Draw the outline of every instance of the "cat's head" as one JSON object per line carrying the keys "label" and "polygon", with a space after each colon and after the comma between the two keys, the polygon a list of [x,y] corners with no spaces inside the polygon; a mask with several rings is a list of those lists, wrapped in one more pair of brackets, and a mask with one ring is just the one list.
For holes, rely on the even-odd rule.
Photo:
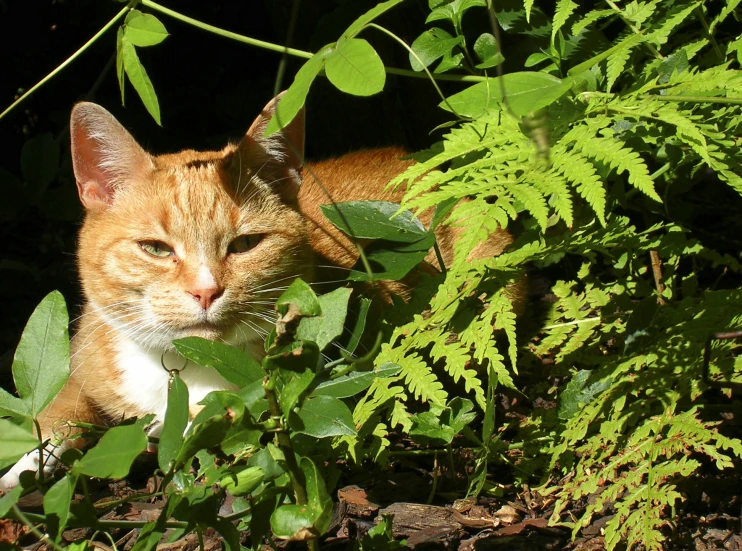
{"label": "cat's head", "polygon": [[312,259],[304,220],[296,206],[304,139],[304,116],[301,112],[286,129],[267,138],[262,134],[275,108],[275,99],[265,107],[239,144],[230,144],[220,151],[199,152],[191,150],[160,156],[149,155],[106,109],[91,103],[76,104],[71,115],[71,142],[73,165],[80,198],[86,210],[78,251],[81,278],[88,305],[123,336],[150,348],[167,349],[173,339],[191,335],[242,343],[259,341],[272,315],[273,301],[294,277],[311,278]]}

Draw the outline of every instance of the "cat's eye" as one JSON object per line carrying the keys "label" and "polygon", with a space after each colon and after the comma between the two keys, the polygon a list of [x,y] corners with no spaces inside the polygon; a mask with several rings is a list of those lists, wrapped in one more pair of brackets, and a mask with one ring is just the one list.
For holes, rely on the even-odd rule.
{"label": "cat's eye", "polygon": [[262,234],[252,234],[250,235],[243,235],[238,237],[231,242],[228,248],[228,252],[231,254],[237,254],[247,252],[255,247],[262,239]]}
{"label": "cat's eye", "polygon": [[168,257],[173,255],[174,253],[173,249],[162,241],[143,241],[139,242],[140,247],[146,252],[151,255],[155,257],[162,258]]}

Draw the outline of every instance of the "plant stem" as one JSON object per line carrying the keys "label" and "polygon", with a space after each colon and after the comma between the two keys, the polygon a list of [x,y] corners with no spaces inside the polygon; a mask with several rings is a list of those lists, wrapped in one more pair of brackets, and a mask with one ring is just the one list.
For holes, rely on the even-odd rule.
{"label": "plant stem", "polygon": [[[28,515],[22,512],[15,503],[12,507],[13,515],[28,528],[30,533],[37,537],[39,541],[49,545],[56,551],[64,551],[61,547],[45,534],[40,531],[33,523],[31,519],[32,515]],[[45,517],[42,516],[45,522]]]}
{"label": "plant stem", "polygon": [[[742,105],[742,98],[732,98],[701,96],[682,96],[651,94],[642,94],[636,97],[649,98],[661,101],[676,102],[708,103],[734,105]],[[600,92],[583,92],[578,95],[585,100],[595,97],[610,98],[616,97],[616,94]]]}
{"label": "plant stem", "polygon": [[[287,468],[297,505],[305,505],[309,502],[304,485],[304,476],[296,460],[289,434],[282,429],[275,434],[278,440],[279,447],[284,454]],[[282,413],[277,400],[275,392],[275,379],[278,373],[274,370],[271,374],[269,379],[264,383],[264,390],[272,416],[276,418],[280,418]]]}
{"label": "plant stem", "polygon": [[444,260],[443,259],[441,251],[438,244],[437,239],[434,242],[433,247],[443,275],[446,275],[447,271]]}
{"label": "plant stem", "polygon": [[[189,17],[149,0],[141,0],[141,4],[154,10],[206,31],[247,44],[273,51],[307,59],[311,58],[313,53],[293,48],[287,48],[283,46],[245,36],[210,25]],[[434,75],[434,80],[462,82],[483,82],[487,77],[468,75]],[[410,70],[389,67],[385,67],[386,73],[417,78],[428,78],[426,75]]]}
{"label": "plant stem", "polygon": [[699,20],[703,27],[706,32],[708,39],[711,43],[720,63],[724,61],[724,57],[719,46],[714,37],[704,16],[703,11],[701,7],[697,7],[694,11],[698,20]]}
{"label": "plant stem", "polygon": [[0,120],[4,117],[11,111],[33,94],[38,89],[55,76],[76,59],[112,27],[131,9],[135,6],[138,0],[132,0],[121,10],[98,32],[80,48],[50,73],[25,93],[0,114]]}

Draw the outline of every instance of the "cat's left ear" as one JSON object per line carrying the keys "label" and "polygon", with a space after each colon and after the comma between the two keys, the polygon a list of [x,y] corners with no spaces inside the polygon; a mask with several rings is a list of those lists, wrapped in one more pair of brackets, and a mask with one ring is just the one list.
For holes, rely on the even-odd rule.
{"label": "cat's left ear", "polygon": [[282,92],[264,107],[262,111],[249,128],[240,145],[244,157],[249,162],[249,166],[259,168],[267,163],[287,169],[298,172],[303,164],[304,160],[305,125],[305,112],[303,106],[291,122],[284,128],[268,137],[264,136],[265,129],[275,113],[276,108],[284,93]]}

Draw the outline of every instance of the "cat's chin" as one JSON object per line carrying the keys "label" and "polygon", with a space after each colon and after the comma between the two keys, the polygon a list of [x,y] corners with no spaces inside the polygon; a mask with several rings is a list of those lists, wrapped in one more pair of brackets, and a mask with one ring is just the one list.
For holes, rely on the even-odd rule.
{"label": "cat's chin", "polygon": [[181,334],[179,338],[190,337],[199,337],[210,340],[223,340],[228,332],[228,328],[225,327],[207,323],[200,323],[189,327],[184,328],[180,330]]}

